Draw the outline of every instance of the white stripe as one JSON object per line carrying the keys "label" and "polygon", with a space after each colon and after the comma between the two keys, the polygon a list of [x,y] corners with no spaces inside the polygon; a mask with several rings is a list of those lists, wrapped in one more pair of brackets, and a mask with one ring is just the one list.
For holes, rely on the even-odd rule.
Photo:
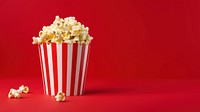
{"label": "white stripe", "polygon": [[45,87],[46,89],[45,84],[44,74],[43,67],[42,59],[41,50],[41,46],[40,48],[41,44],[38,44],[39,56],[40,60],[40,64],[42,77],[43,86],[43,90],[44,94],[46,94],[46,90]]}
{"label": "white stripe", "polygon": [[58,91],[64,92],[62,90],[62,44],[57,44],[57,59],[58,73]]}
{"label": "white stripe", "polygon": [[82,48],[82,44],[78,44],[78,52],[77,50],[78,54],[77,52],[77,58],[76,69],[75,82],[74,90],[74,94],[76,97],[78,90],[78,86],[79,76],[80,66],[81,54]]}
{"label": "white stripe", "polygon": [[83,65],[82,75],[81,86],[80,91],[80,95],[82,95],[83,91],[82,93],[83,89],[83,86],[85,75],[86,64],[87,60],[88,50],[88,44],[86,44],[85,47],[85,51]]}
{"label": "white stripe", "polygon": [[47,48],[48,60],[49,68],[50,80],[51,94],[51,95],[55,95],[54,90],[54,78],[53,74],[54,76],[53,71],[53,67],[52,54],[52,48],[51,44],[47,44]]}
{"label": "white stripe", "polygon": [[41,53],[42,61],[44,76],[44,80],[45,84],[46,95],[48,95],[48,89],[47,82],[46,69],[45,63],[44,52],[43,44],[40,45],[41,49]]}
{"label": "white stripe", "polygon": [[72,62],[72,58],[73,48],[73,44],[69,45],[68,43],[68,51],[67,56],[68,54],[67,65],[67,83],[66,96],[70,96],[71,82],[71,76]]}

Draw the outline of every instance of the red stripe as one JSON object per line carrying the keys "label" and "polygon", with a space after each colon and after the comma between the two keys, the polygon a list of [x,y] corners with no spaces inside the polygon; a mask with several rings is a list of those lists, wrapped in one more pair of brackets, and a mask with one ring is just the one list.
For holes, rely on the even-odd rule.
{"label": "red stripe", "polygon": [[50,82],[50,78],[49,69],[48,62],[47,49],[46,43],[43,43],[44,52],[44,56],[46,68],[47,81],[48,89],[48,94],[51,95]]}
{"label": "red stripe", "polygon": [[78,49],[78,44],[73,44],[73,50],[72,55],[73,53],[72,58],[72,71],[71,80],[71,84],[70,95],[74,96],[72,95],[74,95],[74,90],[75,80],[76,68],[77,54],[77,50],[78,52],[77,47]]}
{"label": "red stripe", "polygon": [[78,91],[77,95],[80,95],[80,90],[82,77],[83,68],[83,64],[85,51],[85,44],[82,44],[82,49],[81,56],[80,69],[79,74],[78,87]]}
{"label": "red stripe", "polygon": [[85,87],[86,83],[85,82],[87,74],[87,69],[88,71],[87,67],[88,69],[89,56],[90,51],[89,53],[90,49],[90,46],[88,44],[88,52],[86,58],[87,56],[86,61],[85,72],[85,76],[83,81],[83,85],[82,94],[84,94]]}
{"label": "red stripe", "polygon": [[43,89],[45,95],[46,93],[46,91],[45,86],[46,88],[45,83],[44,75],[43,66],[41,53],[41,49],[40,44],[38,44],[39,56],[40,61],[41,71],[43,83]]}
{"label": "red stripe", "polygon": [[67,82],[66,84],[67,76],[66,78],[67,74],[67,43],[62,43],[62,57],[59,58],[62,58],[62,92],[65,93],[66,96],[66,92]]}
{"label": "red stripe", "polygon": [[52,47],[52,53],[53,67],[54,81],[54,89],[56,95],[58,91],[58,72],[57,68],[58,70],[57,61],[57,48],[56,43],[51,43]]}

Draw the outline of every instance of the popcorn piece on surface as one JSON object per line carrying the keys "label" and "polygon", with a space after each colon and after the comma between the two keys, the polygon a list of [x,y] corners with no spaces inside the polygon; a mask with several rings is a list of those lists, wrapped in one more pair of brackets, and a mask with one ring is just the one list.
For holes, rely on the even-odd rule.
{"label": "popcorn piece on surface", "polygon": [[19,90],[20,93],[24,92],[22,93],[28,93],[29,92],[29,88],[27,86],[21,85],[23,86],[20,86],[18,90]]}
{"label": "popcorn piece on surface", "polygon": [[10,89],[10,92],[8,94],[8,98],[11,98],[15,96],[13,94]]}
{"label": "popcorn piece on surface", "polygon": [[61,101],[59,102],[64,101],[65,101],[65,94],[61,92],[58,92],[56,96],[55,95],[56,101]]}
{"label": "popcorn piece on surface", "polygon": [[89,44],[93,38],[88,34],[90,28],[86,27],[76,20],[75,17],[68,17],[63,19],[58,16],[56,16],[54,22],[49,26],[44,26],[40,32],[39,33],[39,37],[33,37],[33,42],[31,43],[35,44],[50,43],[54,42],[59,43],[65,42],[69,44],[75,43],[84,44],[82,43]]}
{"label": "popcorn piece on surface", "polygon": [[19,92],[15,92],[14,95],[15,98],[20,98],[20,93]]}
{"label": "popcorn piece on surface", "polygon": [[8,98],[14,98],[12,97],[16,98],[20,98],[20,92],[19,91],[14,89],[10,89],[10,91],[8,95]]}

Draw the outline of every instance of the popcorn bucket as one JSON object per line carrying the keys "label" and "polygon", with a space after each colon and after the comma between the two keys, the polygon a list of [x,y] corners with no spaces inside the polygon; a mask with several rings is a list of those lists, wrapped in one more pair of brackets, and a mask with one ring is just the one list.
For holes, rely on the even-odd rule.
{"label": "popcorn bucket", "polygon": [[43,44],[39,44],[39,55],[41,67],[43,83],[44,93],[47,95],[56,95],[58,91],[64,92],[66,96],[71,96],[82,95],[84,90],[85,81],[87,64],[88,60],[89,48],[89,44],[76,44],[78,43],[73,44],[61,43],[62,44],[52,43],[48,44],[44,43]]}

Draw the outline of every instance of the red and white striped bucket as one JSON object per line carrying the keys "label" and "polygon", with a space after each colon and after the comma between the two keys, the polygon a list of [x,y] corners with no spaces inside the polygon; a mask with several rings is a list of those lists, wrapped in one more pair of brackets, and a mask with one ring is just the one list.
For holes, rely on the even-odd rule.
{"label": "red and white striped bucket", "polygon": [[70,45],[66,43],[56,44],[58,43],[54,43],[48,44],[44,43],[39,45],[39,54],[41,66],[42,75],[43,81],[43,85],[44,91],[46,95],[56,95],[58,91],[61,91],[67,95],[65,96],[71,96],[82,95],[83,93],[85,83],[86,71],[88,59],[89,49],[89,45],[87,44],[79,44],[75,43]]}

